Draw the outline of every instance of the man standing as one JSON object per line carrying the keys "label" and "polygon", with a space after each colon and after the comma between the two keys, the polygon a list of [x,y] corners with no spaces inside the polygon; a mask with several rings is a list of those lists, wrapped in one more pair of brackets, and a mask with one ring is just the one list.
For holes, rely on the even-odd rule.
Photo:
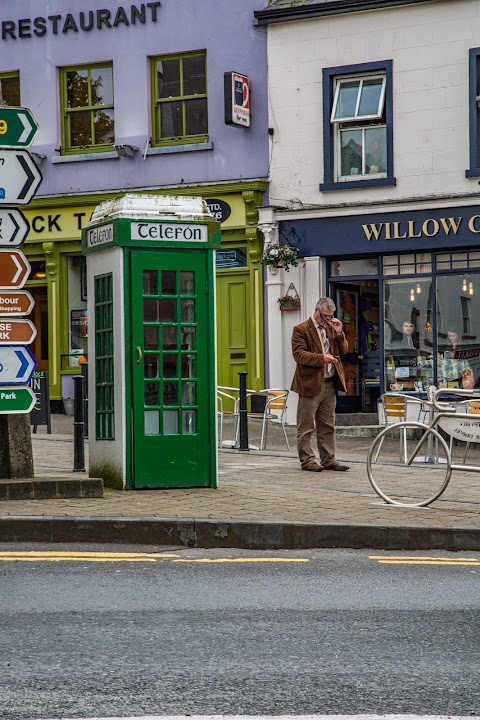
{"label": "man standing", "polygon": [[[333,317],[336,307],[334,301],[327,297],[318,300],[313,315],[306,321],[294,327],[292,338],[292,352],[297,365],[291,389],[299,395],[297,414],[297,447],[302,470],[318,472],[323,470],[346,471],[349,467],[336,461],[335,456],[335,413],[336,403],[335,388],[346,391],[344,373],[339,357],[349,351],[341,321]],[[320,463],[316,462],[311,446],[311,435],[316,432]]]}

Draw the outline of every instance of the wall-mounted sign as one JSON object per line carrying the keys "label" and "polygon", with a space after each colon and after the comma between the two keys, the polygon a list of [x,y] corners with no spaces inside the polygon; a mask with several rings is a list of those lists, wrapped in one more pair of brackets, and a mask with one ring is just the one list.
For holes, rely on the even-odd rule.
{"label": "wall-mounted sign", "polygon": [[102,9],[84,10],[75,13],[59,14],[52,14],[45,17],[24,18],[16,20],[2,20],[1,25],[1,41],[23,39],[48,35],[65,35],[69,33],[88,32],[92,30],[108,29],[152,22],[157,22],[157,10],[162,5],[159,1],[109,9]]}
{"label": "wall-mounted sign", "polygon": [[226,202],[222,200],[218,199],[206,199],[205,201],[211,213],[214,217],[216,221],[222,223],[230,217],[231,213],[231,209],[230,205]]}
{"label": "wall-mounted sign", "polygon": [[225,113],[225,124],[243,127],[250,127],[250,102],[249,81],[248,77],[235,72],[225,72],[224,77]]}

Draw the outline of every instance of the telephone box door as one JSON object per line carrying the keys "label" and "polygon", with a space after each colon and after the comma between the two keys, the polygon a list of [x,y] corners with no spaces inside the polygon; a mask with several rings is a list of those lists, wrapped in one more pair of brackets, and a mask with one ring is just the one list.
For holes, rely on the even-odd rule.
{"label": "telephone box door", "polygon": [[214,352],[213,321],[208,310],[213,307],[207,286],[209,252],[192,250],[182,253],[163,250],[134,250],[131,256],[131,316],[132,366],[133,484],[136,489],[145,488],[211,486],[213,454],[210,449],[215,445],[215,421],[211,419],[211,404],[215,394],[212,356]]}

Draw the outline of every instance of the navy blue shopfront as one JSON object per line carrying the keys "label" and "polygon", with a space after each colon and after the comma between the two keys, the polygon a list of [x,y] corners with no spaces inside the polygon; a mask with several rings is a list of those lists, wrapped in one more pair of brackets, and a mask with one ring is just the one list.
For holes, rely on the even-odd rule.
{"label": "navy blue shopfront", "polygon": [[348,393],[339,395],[337,412],[375,412],[379,393],[391,389],[423,396],[431,384],[440,387],[470,387],[480,381],[480,206],[453,207],[294,220],[280,223],[281,235],[295,239],[301,257],[322,256],[327,259],[327,277],[329,293],[337,305],[337,315],[343,321],[350,351],[344,359]]}

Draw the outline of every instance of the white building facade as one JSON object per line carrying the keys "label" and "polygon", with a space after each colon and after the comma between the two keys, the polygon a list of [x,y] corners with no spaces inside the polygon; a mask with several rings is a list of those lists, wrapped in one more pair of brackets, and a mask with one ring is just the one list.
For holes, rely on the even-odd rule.
{"label": "white building facade", "polygon": [[[337,314],[344,323],[350,350],[344,361],[349,388],[338,400],[337,413],[376,412],[378,394],[392,386],[422,397],[430,384],[460,387],[466,378],[480,379],[480,189],[480,2],[476,0],[327,0],[298,4],[280,0],[255,13],[257,23],[268,27],[269,120],[271,147],[269,206],[260,210],[260,226],[266,243],[282,243],[297,248],[299,264],[288,271],[267,269],[266,292],[268,316],[268,370],[270,387],[289,387],[295,369],[289,343],[293,326],[309,317],[319,296],[330,295],[337,304]],[[299,293],[300,311],[280,312],[279,296]],[[295,402],[291,402],[287,421],[295,422]]]}

